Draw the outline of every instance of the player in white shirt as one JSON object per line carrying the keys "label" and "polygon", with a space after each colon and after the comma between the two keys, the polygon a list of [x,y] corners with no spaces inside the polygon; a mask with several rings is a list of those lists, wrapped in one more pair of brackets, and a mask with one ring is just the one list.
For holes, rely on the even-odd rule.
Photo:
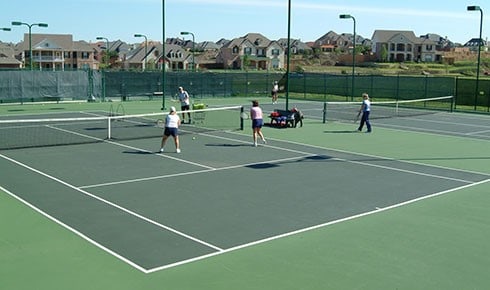
{"label": "player in white shirt", "polygon": [[168,138],[172,136],[174,140],[176,150],[177,154],[181,152],[180,148],[178,132],[178,127],[180,126],[181,122],[180,118],[176,112],[175,106],[174,108],[173,105],[170,109],[170,113],[166,116],[165,126],[162,139],[161,142],[161,147],[160,152],[164,152],[164,147]]}
{"label": "player in white shirt", "polygon": [[371,109],[371,103],[369,99],[369,95],[366,93],[362,93],[363,100],[359,113],[360,115],[362,112],[362,115],[358,129],[361,132],[363,128],[364,124],[366,124],[367,129],[366,133],[370,133],[372,130],[369,118],[370,113]]}

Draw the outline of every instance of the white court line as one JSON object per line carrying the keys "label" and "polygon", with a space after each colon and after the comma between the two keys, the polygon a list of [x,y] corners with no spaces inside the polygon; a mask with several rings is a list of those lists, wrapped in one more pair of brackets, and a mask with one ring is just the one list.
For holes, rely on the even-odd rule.
{"label": "white court line", "polygon": [[[287,151],[303,155],[294,157],[249,163],[216,168],[212,167],[208,167],[209,170],[200,170],[174,174],[149,177],[144,178],[130,179],[105,183],[79,186],[79,188],[90,188],[122,184],[139,182],[181,176],[203,173],[214,171],[219,171],[239,168],[253,165],[271,163],[277,163],[304,158],[306,157],[319,156],[319,154],[314,154],[298,150],[291,149],[265,144],[260,145],[284,151]],[[331,160],[335,160],[350,163],[379,168],[383,169],[430,177],[447,180],[455,181],[465,183],[472,183],[473,181],[447,177],[439,175],[425,173],[386,166],[378,165],[366,162],[349,160],[340,158],[331,158]],[[232,138],[212,135],[204,133],[200,133],[199,135],[230,141],[241,143],[250,143],[250,142]],[[144,152],[149,152],[149,151],[110,141],[107,142],[117,146],[125,147]],[[180,161],[204,167],[206,165],[202,165],[179,158],[167,157]],[[398,161],[393,159],[381,158],[384,160]],[[314,146],[306,145],[308,147],[312,147]],[[447,168],[443,168],[449,170],[454,170]]]}
{"label": "white court line", "polygon": [[[476,135],[480,136],[481,133],[482,134],[490,133],[490,130],[482,130],[484,131],[479,131],[467,133],[464,134],[467,135]],[[481,135],[482,136],[484,135]]]}
{"label": "white court line", "polygon": [[418,121],[426,123],[432,123],[450,125],[454,126],[455,125],[463,127],[469,127],[486,128],[490,128],[490,126],[486,125],[469,124],[457,122],[457,120],[447,121],[438,120],[421,118],[419,117],[399,117],[400,119],[404,119],[412,121]]}
{"label": "white court line", "polygon": [[[205,246],[218,251],[222,251],[222,249],[216,246],[201,240],[177,230],[171,227],[164,225],[142,215],[125,208],[117,204],[90,193],[82,189],[50,175],[27,165],[4,155],[0,153],[0,157],[24,168],[48,178],[65,186],[81,193],[101,202],[118,209],[130,215],[140,219],[165,230],[172,232],[180,236],[188,239]],[[86,238],[95,245],[98,246],[99,244],[87,237]],[[100,248],[103,250],[106,250],[105,246]],[[129,261],[126,259],[122,259],[124,262]],[[122,256],[118,255],[115,257],[121,258]],[[49,216],[47,212],[45,216]],[[67,225],[66,227],[70,229]],[[57,221],[61,224],[61,222]]]}
{"label": "white court line", "polygon": [[[490,137],[485,135],[480,135],[472,133],[466,133],[451,131],[435,129],[429,129],[425,128],[408,126],[398,125],[389,124],[383,123],[385,124],[378,124],[379,127],[388,128],[389,128],[397,130],[407,129],[412,132],[422,133],[442,136],[449,137],[454,137],[463,138],[466,136],[478,136],[488,138]],[[485,139],[479,139],[482,140],[487,140]],[[407,130],[402,130],[405,131]]]}
{"label": "white court line", "polygon": [[298,234],[322,228],[332,225],[359,218],[396,208],[400,207],[426,199],[432,198],[441,195],[486,183],[490,181],[489,179],[478,182],[458,187],[435,193],[410,200],[382,208],[377,207],[375,210],[359,214],[336,220],[316,225],[301,229],[286,233],[255,241],[230,248],[226,249],[222,251],[209,254],[182,261],[175,263],[153,268],[146,271],[146,273],[151,273],[200,260],[214,256],[223,254],[264,243]]}
{"label": "white court line", "polygon": [[[154,153],[154,152],[147,150],[131,146],[116,142],[87,135],[68,130],[56,127],[54,127],[48,126],[48,127],[68,133],[80,136],[102,142],[134,150],[147,153]],[[179,161],[200,167],[202,167],[208,169],[215,169],[215,168],[205,165],[186,160],[163,154],[155,154],[163,157]]]}
{"label": "white court line", "polygon": [[[353,216],[342,219],[287,233],[264,239],[227,249],[222,249],[215,246],[196,239],[190,236],[185,236],[192,240],[202,243],[218,251],[218,252],[164,266],[155,268],[149,270],[145,270],[128,260],[114,253],[116,257],[117,257],[140,270],[146,273],[150,273],[183,264],[239,249],[281,238],[292,235],[352,219],[396,207],[434,196],[487,182],[489,179],[478,182],[448,190],[438,193],[426,196],[374,211]],[[0,154],[1,157],[54,180],[87,195],[124,211],[135,216],[165,229],[172,231],[175,230],[155,222],[145,217],[130,211],[118,205],[103,199],[49,175]],[[306,145],[300,143],[288,142],[293,144],[298,144],[304,146],[323,149],[363,156],[370,156],[368,155],[317,146]],[[111,144],[145,152],[149,151],[106,140],[100,140]],[[263,146],[299,153],[306,154],[313,156],[318,156],[318,154],[311,154],[297,150],[289,149],[267,145]],[[229,138],[214,136],[212,137],[231,140],[238,142],[247,142]],[[96,246],[100,246],[95,242],[82,235],[80,236],[86,239]],[[371,166],[375,165],[363,162],[357,162],[357,163]],[[399,160],[381,157],[376,158],[387,160]],[[384,167],[389,170],[400,170],[395,168]],[[303,158],[306,156],[300,156],[287,159]],[[459,171],[463,172],[463,170],[457,170],[450,168],[445,168],[454,171]],[[236,165],[228,167],[230,168],[245,165]],[[419,172],[410,172],[416,174],[423,174]],[[208,170],[203,170],[206,171],[216,170],[216,168]],[[431,167],[431,165],[423,164],[422,165]],[[356,162],[354,161],[344,160],[348,162]],[[111,255],[113,252],[107,249]],[[277,140],[283,142],[287,142],[283,140]],[[251,164],[259,164],[263,162]],[[67,229],[71,230],[67,225]],[[102,246],[101,249],[106,250]],[[240,136],[246,136],[242,134]],[[181,233],[177,231],[176,233]]]}
{"label": "white court line", "polygon": [[[269,138],[268,140],[272,140],[306,147],[324,150],[328,151],[339,152],[345,154],[355,155],[359,156],[368,157],[381,160],[394,161],[402,163],[413,164],[426,167],[437,168],[457,172],[462,172],[486,176],[490,176],[488,173],[477,172],[469,170],[459,169],[442,166],[417,162],[406,160],[400,160],[393,158],[386,157],[350,151],[333,148],[314,145],[308,144],[292,141],[288,141],[280,139]],[[265,146],[275,148],[283,150],[288,150],[292,152],[296,152],[306,154],[310,154],[308,153],[296,150],[290,150],[285,148],[272,146],[268,145],[262,145]],[[228,133],[244,136],[244,135],[238,133],[232,132]],[[345,160],[346,162],[350,162],[349,160]],[[370,165],[367,162],[366,165]],[[396,168],[393,169],[396,170]]]}
{"label": "white court line", "polygon": [[78,187],[83,189],[90,188],[107,186],[145,181],[159,179],[182,176],[204,173],[215,171],[220,171],[239,168],[251,166],[260,164],[277,163],[288,161],[301,159],[306,157],[317,156],[317,154],[310,154],[308,155],[300,156],[264,161],[249,163],[244,164],[234,165],[206,170],[201,170],[185,172],[172,174],[149,177],[133,179],[112,182],[96,184],[80,186]]}
{"label": "white court line", "polygon": [[40,214],[71,232],[106,252],[121,260],[126,263],[145,273],[146,269],[126,258],[122,256],[108,248],[95,241],[84,234],[80,232],[74,228],[62,222],[56,218],[50,215],[13,193],[6,189],[0,185],[0,190],[5,192],[9,195],[32,209]]}

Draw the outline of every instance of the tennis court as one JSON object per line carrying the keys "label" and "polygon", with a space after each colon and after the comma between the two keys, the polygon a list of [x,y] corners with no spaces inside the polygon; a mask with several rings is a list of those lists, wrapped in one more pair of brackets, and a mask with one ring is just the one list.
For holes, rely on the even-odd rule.
{"label": "tennis court", "polygon": [[[418,201],[488,183],[490,174],[487,167],[490,157],[487,152],[453,152],[452,159],[443,156],[446,148],[434,149],[442,155],[433,155],[434,150],[418,150],[418,156],[413,157],[414,148],[396,148],[405,138],[412,141],[430,134],[435,147],[441,142],[449,146],[447,137],[459,142],[475,143],[477,148],[489,147],[490,131],[488,116],[470,115],[441,112],[419,116],[373,120],[373,134],[353,134],[357,124],[341,122],[321,123],[322,111],[299,101],[292,104],[302,109],[307,117],[303,128],[281,130],[264,128],[268,143],[253,148],[247,122],[244,131],[229,128],[216,130],[195,130],[194,125],[183,125],[181,139],[182,154],[173,153],[173,142],[168,142],[165,153],[158,153],[160,137],[152,136],[107,139],[85,135],[80,132],[107,131],[91,124],[83,126],[83,131],[53,123],[48,125],[63,133],[91,139],[86,143],[69,140],[65,145],[47,146],[28,145],[0,151],[1,189],[116,259],[144,273],[154,273],[195,263],[240,250],[389,210]],[[474,168],[462,166],[462,160],[474,162]],[[138,121],[136,130],[147,130],[148,125],[143,125]],[[389,140],[390,136],[399,136],[397,140]],[[239,126],[238,119],[233,128]],[[270,105],[264,105],[266,112]]]}

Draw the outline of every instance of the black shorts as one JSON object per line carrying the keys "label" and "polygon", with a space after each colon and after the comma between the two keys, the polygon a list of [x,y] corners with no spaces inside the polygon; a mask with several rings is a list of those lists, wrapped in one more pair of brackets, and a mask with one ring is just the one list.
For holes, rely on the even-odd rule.
{"label": "black shorts", "polygon": [[171,136],[176,137],[178,134],[178,129],[176,128],[172,128],[166,127],[164,131],[164,135],[167,136]]}
{"label": "black shorts", "polygon": [[181,105],[181,110],[183,111],[191,109],[190,108],[190,106],[188,105]]}

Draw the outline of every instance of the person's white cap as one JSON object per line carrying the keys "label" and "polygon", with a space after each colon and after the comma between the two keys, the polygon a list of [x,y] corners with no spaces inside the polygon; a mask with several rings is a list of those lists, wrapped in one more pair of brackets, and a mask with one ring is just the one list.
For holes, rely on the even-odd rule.
{"label": "person's white cap", "polygon": [[173,106],[170,107],[170,112],[176,112],[176,108]]}

